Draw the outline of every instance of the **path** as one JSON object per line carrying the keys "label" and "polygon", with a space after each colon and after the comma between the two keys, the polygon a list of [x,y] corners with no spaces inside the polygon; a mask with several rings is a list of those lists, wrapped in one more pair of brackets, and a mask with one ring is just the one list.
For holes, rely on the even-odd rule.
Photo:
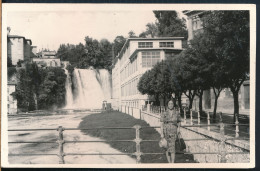
{"label": "path", "polygon": [[[68,128],[77,128],[83,117],[90,115],[90,113],[86,113],[60,114],[52,115],[21,117],[12,117],[8,118],[8,129],[25,129],[27,128],[31,129],[36,128],[56,128],[61,125]],[[96,156],[65,156],[65,163],[68,164],[119,164],[123,163],[127,164],[136,163],[135,159],[125,155],[115,156],[103,156],[100,155]],[[71,153],[121,153],[121,152],[113,148],[108,144],[103,143],[70,143],[64,145],[64,152]],[[57,140],[58,136],[58,131],[25,131],[23,132],[9,132],[9,141],[53,141]],[[43,153],[45,154],[50,153],[58,153],[58,147],[56,143],[54,144],[9,144],[9,153]],[[58,164],[58,156],[9,156],[9,160],[10,164]],[[100,138],[94,137],[84,134],[80,130],[68,131],[64,131],[64,140],[101,140]]]}

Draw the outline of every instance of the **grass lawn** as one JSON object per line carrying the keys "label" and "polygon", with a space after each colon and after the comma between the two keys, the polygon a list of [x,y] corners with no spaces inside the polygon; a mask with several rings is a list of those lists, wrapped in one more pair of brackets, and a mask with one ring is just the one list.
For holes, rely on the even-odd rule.
{"label": "grass lawn", "polygon": [[[143,127],[150,126],[146,122],[142,120],[136,119],[131,116],[130,115],[115,111],[110,112],[105,112],[98,114],[89,115],[83,118],[82,122],[80,123],[79,128],[107,127],[132,127],[135,125],[139,125]],[[135,129],[100,129],[98,130],[82,130],[83,133],[96,137],[99,137],[105,140],[131,140],[135,139]],[[112,147],[122,152],[129,153],[133,153],[136,151],[135,142],[107,142]],[[160,148],[157,141],[155,142],[141,142],[141,152],[148,153],[164,153],[164,150]],[[167,160],[165,154],[159,154],[155,155],[141,155],[141,163],[167,163]],[[145,129],[140,129],[140,138],[143,140],[160,140],[160,134],[153,128],[147,128]],[[176,156],[176,163],[183,163],[187,162],[189,163],[194,162],[192,155],[184,155],[180,154]],[[135,157],[136,156],[130,156]]]}

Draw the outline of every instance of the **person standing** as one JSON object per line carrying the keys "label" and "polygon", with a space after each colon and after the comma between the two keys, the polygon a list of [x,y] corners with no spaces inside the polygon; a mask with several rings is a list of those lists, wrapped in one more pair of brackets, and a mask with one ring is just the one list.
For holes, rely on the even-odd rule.
{"label": "person standing", "polygon": [[174,103],[171,99],[168,103],[167,110],[163,113],[162,113],[160,118],[161,126],[161,138],[165,138],[167,142],[167,146],[166,155],[167,158],[169,163],[174,163],[175,159],[175,154],[176,150],[175,147],[175,143],[177,138],[177,134],[178,134],[180,130],[180,126],[181,118],[179,112],[176,110],[174,110]]}

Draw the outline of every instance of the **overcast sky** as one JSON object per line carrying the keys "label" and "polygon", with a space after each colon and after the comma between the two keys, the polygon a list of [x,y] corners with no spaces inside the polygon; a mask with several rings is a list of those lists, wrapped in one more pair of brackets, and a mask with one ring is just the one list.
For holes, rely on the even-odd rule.
{"label": "overcast sky", "polygon": [[107,38],[111,43],[118,34],[127,37],[129,31],[133,29],[137,36],[144,30],[147,23],[151,22],[155,22],[156,19],[152,11],[143,11],[81,11],[75,12],[69,11],[32,11],[28,12],[14,11],[7,13],[7,26],[11,27],[11,35],[20,35],[32,40],[34,46],[38,46],[38,51],[43,48],[48,48],[51,50],[57,50],[60,44],[64,43],[77,44],[80,42],[84,43],[85,36],[89,36],[95,39],[101,40],[103,38]]}

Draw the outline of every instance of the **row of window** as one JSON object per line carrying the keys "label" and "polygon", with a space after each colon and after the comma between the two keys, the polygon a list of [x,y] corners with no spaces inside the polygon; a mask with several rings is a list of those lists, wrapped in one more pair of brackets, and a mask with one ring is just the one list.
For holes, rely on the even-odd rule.
{"label": "row of window", "polygon": [[[153,48],[153,42],[138,42],[138,48]],[[174,42],[159,42],[159,47],[174,47]]]}
{"label": "row of window", "polygon": [[160,52],[158,51],[154,51],[156,52],[142,52],[142,67],[153,67],[154,65],[160,61]]}
{"label": "row of window", "polygon": [[124,69],[120,72],[120,75],[121,81],[125,80],[127,78],[138,70],[137,61],[137,59],[136,59],[132,62],[127,64]]}
{"label": "row of window", "polygon": [[126,96],[135,95],[139,93],[137,87],[139,79],[138,78],[134,78],[136,79],[133,79],[125,84],[121,87],[121,94],[123,97]]}

